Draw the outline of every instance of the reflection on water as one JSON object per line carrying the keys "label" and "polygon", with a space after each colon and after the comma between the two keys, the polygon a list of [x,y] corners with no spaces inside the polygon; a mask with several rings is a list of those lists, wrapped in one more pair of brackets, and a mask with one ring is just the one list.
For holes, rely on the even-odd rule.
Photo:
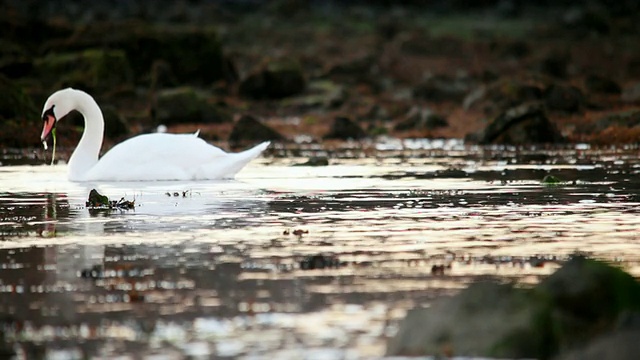
{"label": "reflection on water", "polygon": [[[576,251],[617,262],[636,275],[640,275],[639,209],[640,163],[634,150],[599,151],[576,148],[523,153],[508,149],[471,149],[444,143],[439,147],[397,148],[391,143],[381,144],[374,156],[344,155],[327,167],[293,167],[301,158],[276,158],[252,165],[241,173],[238,181],[76,184],[65,181],[64,167],[32,166],[0,167],[0,311],[7,343],[23,358],[68,358],[134,356],[156,356],[163,359],[226,357],[277,358],[375,358],[384,354],[385,342],[407,309],[451,293],[482,276],[491,275],[532,283],[553,271],[566,256]],[[92,187],[114,199],[136,200],[135,210],[90,212],[83,205]],[[549,172],[565,182],[560,185],[541,185],[540,180]]]}

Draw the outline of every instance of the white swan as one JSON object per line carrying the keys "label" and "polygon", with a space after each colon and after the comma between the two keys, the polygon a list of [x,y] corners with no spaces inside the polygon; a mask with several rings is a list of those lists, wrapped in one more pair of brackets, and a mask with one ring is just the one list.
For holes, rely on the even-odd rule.
{"label": "white swan", "polygon": [[96,180],[111,181],[185,180],[224,179],[232,178],[248,163],[268,147],[269,142],[264,142],[248,150],[238,153],[228,153],[207,143],[195,134],[177,134],[157,133],[140,135],[129,139],[115,146],[102,157],[98,159],[103,139],[104,123],[102,112],[93,98],[83,91],[67,88],[53,93],[45,103],[42,116],[44,123],[41,139],[43,143],[54,128],[57,121],[73,110],[78,110],[85,118],[85,127],[82,136],[68,163],[68,178],[72,181],[92,181]]}

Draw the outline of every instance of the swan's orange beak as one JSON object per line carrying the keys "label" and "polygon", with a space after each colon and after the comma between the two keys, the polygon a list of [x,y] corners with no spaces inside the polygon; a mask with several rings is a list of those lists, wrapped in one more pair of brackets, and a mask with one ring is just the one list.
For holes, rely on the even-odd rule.
{"label": "swan's orange beak", "polygon": [[51,114],[44,114],[43,117],[44,124],[41,136],[41,141],[45,141],[55,126],[56,122],[55,116]]}

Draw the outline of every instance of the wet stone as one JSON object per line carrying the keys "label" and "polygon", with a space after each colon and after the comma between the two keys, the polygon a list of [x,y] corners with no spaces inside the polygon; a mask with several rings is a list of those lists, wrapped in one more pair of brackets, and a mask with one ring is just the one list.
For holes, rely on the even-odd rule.
{"label": "wet stone", "polygon": [[345,140],[349,139],[353,139],[355,140],[364,138],[367,136],[365,131],[355,122],[347,117],[339,116],[335,118],[329,131],[324,137],[326,139],[341,139]]}

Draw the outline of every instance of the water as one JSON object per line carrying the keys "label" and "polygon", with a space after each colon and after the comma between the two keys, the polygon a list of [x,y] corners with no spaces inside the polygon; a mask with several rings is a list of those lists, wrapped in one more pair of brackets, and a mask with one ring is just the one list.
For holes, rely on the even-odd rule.
{"label": "water", "polygon": [[[568,148],[521,151],[508,148],[471,148],[456,142],[401,142],[390,140],[359,151],[355,143],[330,152],[330,167],[293,166],[305,162],[306,156],[326,153],[319,149],[275,149],[276,156],[254,162],[233,181],[77,184],[66,181],[66,166],[0,166],[0,311],[8,345],[18,352],[18,358],[44,357],[53,359],[82,357],[177,359],[187,357],[333,359],[379,358],[406,310],[453,292],[488,274],[532,285],[556,269],[559,262],[576,251],[617,263],[636,276],[640,276],[640,189],[638,152],[636,148],[596,150],[583,145]],[[135,200],[135,210],[89,211],[84,203],[92,187],[113,199]],[[548,173],[565,181],[558,185],[544,185],[539,181]]]}

